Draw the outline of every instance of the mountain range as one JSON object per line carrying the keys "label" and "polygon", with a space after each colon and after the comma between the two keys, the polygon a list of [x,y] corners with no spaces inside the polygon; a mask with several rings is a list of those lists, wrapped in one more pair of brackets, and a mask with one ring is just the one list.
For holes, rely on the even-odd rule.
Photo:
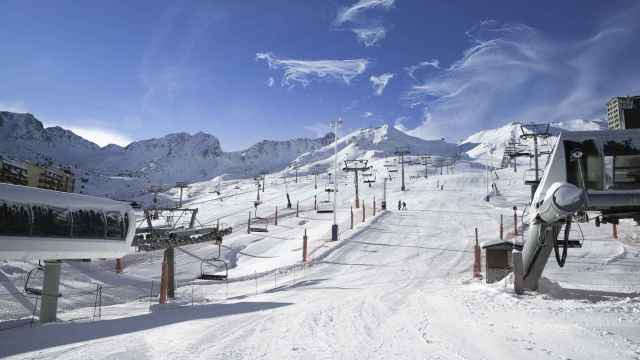
{"label": "mountain range", "polygon": [[[201,132],[192,135],[184,132],[169,134],[163,137],[137,141],[123,147],[116,145],[101,147],[68,130],[58,127],[45,127],[33,114],[4,112],[0,113],[0,156],[39,163],[51,163],[71,168],[76,175],[78,192],[124,199],[136,198],[145,195],[145,186],[163,184],[168,186],[178,181],[193,182],[207,180],[223,174],[227,178],[247,178],[263,173],[271,173],[296,168],[303,172],[327,170],[332,165],[335,151],[340,162],[349,159],[369,159],[393,156],[399,150],[406,150],[413,155],[424,155],[447,156],[458,155],[493,161],[500,159],[506,143],[511,139],[519,136],[523,125],[514,121],[499,128],[480,131],[457,145],[440,140],[425,140],[411,135],[390,125],[359,129],[340,136],[335,150],[333,133],[317,138],[299,138],[282,141],[264,140],[244,150],[225,152],[215,136]],[[564,129],[577,130],[592,130],[604,128],[601,122],[577,120],[556,124],[550,127],[550,131],[554,136]]]}
{"label": "mountain range", "polygon": [[[264,140],[244,150],[225,152],[215,136],[201,132],[192,135],[187,133],[176,133],[157,138],[133,142],[124,147],[112,145],[101,147],[61,127],[46,127],[32,114],[0,112],[0,155],[19,160],[26,160],[38,163],[51,163],[72,168],[80,182],[77,191],[86,193],[119,198],[134,198],[143,194],[145,186],[152,184],[172,184],[178,181],[192,182],[206,180],[225,173],[225,178],[247,178],[263,173],[277,172],[294,166],[304,172],[312,169],[325,168],[332,163],[334,148],[334,136],[331,132],[320,138],[299,138],[283,141]],[[384,157],[393,155],[397,149],[406,149],[415,154],[451,155],[457,151],[457,146],[440,140],[424,140],[411,136],[388,125],[375,128],[359,129],[340,137],[337,145],[339,160],[367,157]]]}

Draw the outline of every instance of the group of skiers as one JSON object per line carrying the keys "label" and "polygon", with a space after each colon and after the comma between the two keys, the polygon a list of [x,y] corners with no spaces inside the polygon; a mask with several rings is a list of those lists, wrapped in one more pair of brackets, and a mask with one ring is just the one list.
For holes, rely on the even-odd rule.
{"label": "group of skiers", "polygon": [[405,211],[407,210],[406,203],[406,202],[399,200],[398,203],[398,210],[401,211]]}

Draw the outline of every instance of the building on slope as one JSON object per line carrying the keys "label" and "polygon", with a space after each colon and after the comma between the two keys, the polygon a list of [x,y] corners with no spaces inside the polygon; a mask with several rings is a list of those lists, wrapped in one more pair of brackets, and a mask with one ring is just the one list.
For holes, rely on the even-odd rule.
{"label": "building on slope", "polygon": [[640,96],[629,96],[625,97],[615,97],[609,100],[607,104],[608,128],[614,130],[640,128]]}
{"label": "building on slope", "polygon": [[73,173],[67,169],[51,166],[38,165],[27,162],[23,162],[7,159],[0,156],[0,182],[26,186],[36,187],[46,189],[67,192],[73,192],[75,180]]}

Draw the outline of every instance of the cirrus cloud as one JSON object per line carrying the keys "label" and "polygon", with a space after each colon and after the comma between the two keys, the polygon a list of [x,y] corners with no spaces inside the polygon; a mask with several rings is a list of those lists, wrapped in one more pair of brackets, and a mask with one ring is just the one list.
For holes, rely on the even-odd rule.
{"label": "cirrus cloud", "polygon": [[381,26],[374,26],[376,27],[362,28],[355,28],[351,30],[356,34],[358,41],[368,47],[375,45],[378,42],[386,37],[386,29]]}
{"label": "cirrus cloud", "polygon": [[376,9],[380,9],[387,10],[394,6],[395,0],[360,0],[350,6],[340,9],[334,22],[334,26],[340,27],[348,22],[351,26],[351,30],[356,36],[358,42],[362,43],[366,48],[374,45],[386,37],[387,33],[387,29],[382,24],[381,20],[365,14],[365,12]]}
{"label": "cirrus cloud", "polygon": [[432,67],[436,69],[440,69],[440,67],[439,60],[435,59],[432,60],[424,61],[423,61],[415,65],[405,67],[405,70],[410,77],[415,80],[416,80],[415,76],[414,75],[416,71],[420,69],[428,66]]}
{"label": "cirrus cloud", "polygon": [[395,0],[360,0],[348,7],[342,8],[339,12],[335,21],[337,25],[338,24],[342,24],[349,21],[353,21],[360,17],[362,13],[368,10],[376,8],[380,8],[387,9],[391,8],[394,4]]}
{"label": "cirrus cloud", "polygon": [[471,41],[471,46],[464,51],[461,58],[445,68],[436,68],[424,76],[421,83],[412,87],[403,98],[412,106],[422,106],[423,124],[411,131],[413,135],[425,138],[466,135],[487,127],[500,126],[509,121],[536,122],[554,122],[579,118],[591,119],[604,116],[607,98],[639,90],[640,77],[635,70],[640,52],[630,52],[633,44],[637,42],[640,25],[636,20],[640,13],[640,5],[635,7],[603,24],[599,30],[587,38],[572,40],[560,40],[524,24],[484,21],[467,31],[466,35]]}
{"label": "cirrus cloud", "polygon": [[374,87],[375,94],[379,96],[382,95],[384,90],[388,84],[390,80],[394,77],[394,73],[385,73],[378,76],[374,76],[372,75],[369,80],[372,84],[373,89]]}
{"label": "cirrus cloud", "polygon": [[346,60],[299,60],[279,58],[271,53],[267,52],[265,53],[256,53],[256,60],[265,60],[270,69],[279,70],[283,70],[282,84],[292,87],[297,83],[303,86],[309,85],[312,81],[319,80],[329,81],[327,80],[341,81],[348,85],[356,77],[364,72],[369,64],[369,60],[363,58]]}

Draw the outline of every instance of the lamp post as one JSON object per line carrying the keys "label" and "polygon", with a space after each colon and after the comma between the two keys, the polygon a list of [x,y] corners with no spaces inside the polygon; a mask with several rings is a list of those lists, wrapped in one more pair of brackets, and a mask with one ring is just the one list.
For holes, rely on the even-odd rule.
{"label": "lamp post", "polygon": [[337,155],[338,133],[338,128],[342,123],[342,121],[339,117],[338,120],[333,122],[332,124],[334,128],[334,190],[333,213],[332,238],[332,241],[337,241],[338,239],[337,209],[337,194],[338,190],[337,177],[338,166]]}

